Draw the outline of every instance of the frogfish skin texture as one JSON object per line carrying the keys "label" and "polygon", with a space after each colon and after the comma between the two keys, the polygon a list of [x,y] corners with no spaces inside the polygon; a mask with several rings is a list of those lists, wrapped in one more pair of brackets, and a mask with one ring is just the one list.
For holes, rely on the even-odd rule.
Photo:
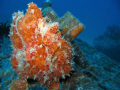
{"label": "frogfish skin texture", "polygon": [[[46,18],[42,16],[41,10],[38,8],[36,4],[32,3],[29,4],[28,5],[28,9],[25,15],[23,15],[23,12],[18,12],[13,14],[13,21],[10,30],[10,36],[13,48],[13,52],[11,56],[11,64],[13,68],[18,75],[19,77],[18,79],[13,81],[11,85],[9,85],[10,90],[22,90],[20,89],[25,90],[28,88],[28,84],[27,79],[30,78],[35,79],[39,82],[49,87],[58,88],[59,88],[59,79],[60,77],[64,78],[66,74],[68,76],[72,68],[72,64],[71,55],[72,57],[71,47],[69,43],[61,37],[61,33],[58,29],[59,27],[57,22],[50,23],[46,21]],[[18,89],[13,89],[16,88]]]}

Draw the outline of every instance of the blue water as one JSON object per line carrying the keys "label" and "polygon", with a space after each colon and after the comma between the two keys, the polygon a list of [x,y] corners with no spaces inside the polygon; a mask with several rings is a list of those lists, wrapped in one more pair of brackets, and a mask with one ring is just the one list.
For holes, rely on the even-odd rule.
{"label": "blue water", "polygon": [[[67,11],[69,11],[78,19],[84,24],[86,28],[84,30],[78,37],[80,37],[80,38],[88,43],[93,46],[93,39],[99,35],[104,33],[105,32],[107,27],[112,25],[116,25],[120,26],[120,0],[51,0],[53,1],[53,5],[52,7],[58,15],[58,16],[62,17]],[[12,17],[13,12],[17,12],[19,10],[26,12],[27,6],[28,3],[33,1],[35,3],[40,7],[43,3],[46,0],[0,0],[0,21],[4,22]]]}

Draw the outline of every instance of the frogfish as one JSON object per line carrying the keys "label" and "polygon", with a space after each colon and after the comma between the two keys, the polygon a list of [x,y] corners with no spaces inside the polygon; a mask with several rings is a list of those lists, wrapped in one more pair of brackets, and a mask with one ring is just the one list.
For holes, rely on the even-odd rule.
{"label": "frogfish", "polygon": [[29,2],[27,11],[25,15],[21,12],[19,11],[13,14],[13,19],[10,30],[10,39],[12,43],[13,51],[10,59],[12,67],[17,74],[19,78],[15,80],[13,80],[9,87],[10,90],[25,90],[29,88],[29,85],[27,81],[28,78],[34,79],[46,86],[49,87],[57,89],[61,88],[60,87],[59,82],[59,78],[65,78],[66,75],[70,75],[69,74],[72,68],[72,51],[70,43],[65,40],[61,37],[61,33],[59,30],[59,23],[57,22],[48,22],[46,19],[46,17],[43,17],[42,14],[41,9],[37,7],[37,5],[33,3],[30,3]]}

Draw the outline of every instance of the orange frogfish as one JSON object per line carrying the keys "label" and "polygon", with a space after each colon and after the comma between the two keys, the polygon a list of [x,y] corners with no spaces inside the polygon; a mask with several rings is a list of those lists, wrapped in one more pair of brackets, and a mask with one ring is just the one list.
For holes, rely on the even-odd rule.
{"label": "orange frogfish", "polygon": [[16,80],[12,81],[11,85],[9,85],[9,89],[12,90],[25,90],[28,88],[28,84],[27,79],[30,78],[34,79],[46,86],[58,89],[60,87],[59,84],[59,78],[62,77],[64,78],[66,74],[68,76],[72,68],[72,61],[71,57],[72,57],[71,47],[69,43],[61,37],[61,33],[58,29],[59,27],[57,22],[52,22],[54,23],[47,22],[45,17],[42,17],[42,14],[40,8],[38,8],[36,4],[32,3],[31,3],[29,4],[28,5],[28,9],[25,15],[23,15],[23,12],[17,11],[19,12],[13,14],[13,21],[10,30],[10,37],[12,44],[13,48],[13,52],[11,56],[11,64],[16,73],[18,74],[19,78]]}

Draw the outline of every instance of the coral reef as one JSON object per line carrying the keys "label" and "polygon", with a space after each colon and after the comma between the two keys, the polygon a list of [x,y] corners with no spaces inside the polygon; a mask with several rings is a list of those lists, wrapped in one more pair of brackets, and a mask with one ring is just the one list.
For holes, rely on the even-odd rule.
{"label": "coral reef", "polygon": [[[113,60],[108,57],[102,53],[98,51],[89,45],[85,42],[77,38],[78,39],[74,39],[74,43],[71,45],[74,45],[76,56],[74,60],[75,62],[75,69],[77,72],[74,76],[73,74],[73,79],[71,75],[70,80],[72,81],[68,82],[67,81],[68,85],[63,87],[67,87],[67,88],[63,89],[65,90],[69,89],[73,89],[74,86],[74,90],[81,90],[79,89],[88,90],[119,90],[120,88],[120,63]],[[83,75],[79,75],[79,73],[81,74]],[[80,53],[81,51],[81,55]],[[69,86],[68,88],[67,86]]]}
{"label": "coral reef", "polygon": [[[61,18],[59,18],[56,14],[52,9],[52,8],[48,7],[43,9],[42,14],[41,19],[43,20],[40,24],[39,19],[37,22],[34,16],[32,19],[31,17],[27,17],[32,21],[28,23],[30,21],[26,19],[26,14],[24,15],[20,12],[13,14],[16,15],[12,24],[11,31],[11,35],[14,35],[14,37],[11,36],[14,51],[13,52],[12,57],[11,54],[12,49],[10,48],[11,44],[9,41],[9,37],[6,37],[6,35],[3,35],[3,39],[1,43],[0,44],[0,51],[1,49],[0,56],[0,66],[1,64],[0,73],[0,90],[8,90],[8,85],[10,90],[25,90],[29,88],[29,90],[46,90],[43,85],[47,85],[55,88],[59,88],[58,84],[60,83],[61,88],[59,89],[62,90],[115,90],[120,90],[120,63],[115,61],[111,59],[105,55],[99,52],[95,49],[91,47],[85,42],[79,39],[75,39],[71,35],[71,31],[74,31],[74,28],[78,26],[79,26],[80,23],[82,28],[83,27],[81,23],[72,15],[68,12]],[[63,55],[62,51],[66,50],[71,51],[72,47],[74,47],[74,63],[75,64],[70,67],[74,66],[74,70],[70,72],[70,78],[68,73],[64,80],[64,76],[60,76],[59,83],[56,80],[53,73],[56,73],[55,76],[59,74],[60,74],[61,71],[57,72],[58,68],[60,67],[65,68],[64,64],[67,62],[67,64],[71,65],[71,58],[70,61],[65,62],[66,59],[62,57],[63,59],[59,61],[57,61],[58,59],[54,56],[56,55],[60,56],[58,57],[59,59],[61,55],[66,56],[65,54]],[[40,59],[36,56],[41,53],[43,57],[43,54],[47,56],[47,53],[44,53],[47,51],[46,46],[51,46],[48,52],[51,51],[50,55],[51,54],[53,49],[57,45],[59,46],[61,44],[54,43],[58,41],[52,42],[52,40],[58,40],[63,41],[60,48],[56,50],[51,59],[52,66],[49,66],[50,63],[47,63],[48,58],[42,57]],[[46,33],[42,34],[43,35],[51,37],[54,35],[60,36],[59,37],[58,39],[46,38],[46,37],[42,39],[42,38],[39,33],[34,32],[35,27],[36,28],[38,28],[38,22],[40,26],[50,26],[49,31],[47,27],[47,29]],[[25,28],[27,27],[26,22],[25,22],[21,25],[26,26],[19,29],[20,25],[19,24],[26,20],[30,27]],[[47,77],[44,77],[48,74],[52,77],[46,80],[45,84],[44,81]],[[35,74],[39,68],[40,66],[41,70],[39,74]],[[30,16],[36,12],[32,9],[31,12]],[[59,22],[59,31],[55,28],[58,28],[58,24],[54,21]],[[10,62],[10,57],[11,55],[11,64],[14,69],[14,71],[11,67]],[[41,44],[42,42],[42,46],[37,47],[37,44]],[[50,30],[51,26],[53,28],[55,24],[56,26],[54,27],[57,27]],[[71,41],[71,45],[67,42],[65,40],[70,41]],[[71,47],[66,49],[65,45],[69,46]],[[28,35],[29,36],[30,36],[33,35],[33,37],[29,39]],[[64,35],[64,40],[60,37]],[[46,18],[42,17],[42,16],[46,16],[49,18]],[[34,35],[29,31],[33,31]],[[47,86],[47,89],[51,89],[55,90],[52,88],[48,88]],[[49,67],[51,67],[52,73],[51,72]],[[33,24],[35,20],[35,24],[33,26]],[[78,29],[79,31],[83,29]],[[52,84],[56,86],[51,86]],[[37,37],[34,36],[37,34]],[[120,35],[118,34],[117,38]],[[46,44],[49,42],[49,45]],[[112,36],[110,35],[108,34],[108,36]],[[40,37],[38,40],[38,36]],[[19,41],[21,42],[23,43],[19,43]],[[38,29],[35,30],[36,32]],[[55,66],[58,65],[58,67]],[[41,78],[41,80],[38,79]],[[75,23],[70,23],[73,22]],[[53,32],[48,32],[51,31]],[[22,38],[17,38],[20,37]],[[47,72],[44,71],[46,70]]]}
{"label": "coral reef", "polygon": [[4,35],[8,36],[9,32],[10,25],[9,24],[10,21],[6,21],[5,23],[0,22],[0,38],[4,37],[2,36]]}
{"label": "coral reef", "polygon": [[[120,90],[120,63],[115,61],[111,59],[105,55],[99,52],[95,49],[90,46],[85,42],[77,38],[71,42],[71,47],[74,47],[74,54],[75,52],[74,59],[74,72],[73,70],[70,74],[70,77],[68,76],[65,77],[65,79],[60,78],[59,82],[61,87],[60,90],[88,90],[86,89],[93,90]],[[12,80],[18,79],[18,75],[16,74],[15,73],[11,67],[10,63],[11,47],[10,49],[11,44],[9,41],[9,37],[5,37],[4,35],[3,39],[3,43],[2,41],[0,49],[2,53],[0,53],[1,66],[0,71],[0,77],[1,81],[0,86],[0,90],[8,90],[8,85],[13,86],[9,84],[11,83],[14,84],[14,81]],[[38,82],[37,83],[35,82],[36,80],[31,81],[31,83],[29,82],[29,78],[28,80],[29,86],[27,87],[31,88],[28,90],[46,90],[42,84]],[[26,80],[25,83],[27,86]],[[15,88],[17,85],[16,83],[16,85]],[[11,88],[14,90],[12,87]]]}
{"label": "coral reef", "polygon": [[[74,41],[76,41],[71,43],[72,47],[74,47],[75,56],[74,60],[75,64],[74,63],[75,69],[75,70],[70,73],[70,77],[68,76],[66,76],[66,78],[61,80],[60,78],[60,83],[61,87],[60,90],[79,90],[83,89],[88,90],[86,89],[93,90],[120,90],[120,63],[115,61],[111,59],[105,55],[99,52],[90,46],[85,42],[79,39],[74,39]],[[9,60],[11,53],[6,54],[6,52],[10,52],[11,50],[4,47],[3,47],[2,51],[5,50],[5,51],[1,56],[2,65],[0,69],[0,80],[1,78],[0,89],[3,90],[8,90],[8,86],[14,79],[18,78],[14,71],[13,70],[10,65],[10,61]],[[43,86],[43,85],[38,82],[34,84],[31,82],[32,84],[29,83],[29,90],[46,90]],[[2,44],[3,46],[7,44],[8,46],[12,45],[10,43],[5,41],[8,40],[9,41],[9,38],[3,37],[7,39],[4,40],[5,42],[5,43]],[[3,59],[2,56],[4,55],[5,55]]]}
{"label": "coral reef", "polygon": [[[10,44],[10,39],[7,35],[6,37],[6,34],[1,35],[3,36],[0,43],[0,90],[8,90],[8,86],[11,82],[11,81],[15,79],[16,75],[14,71],[11,67],[10,61],[10,57],[12,53],[12,48],[10,47],[11,43]],[[4,30],[6,28],[5,26]]]}
{"label": "coral reef", "polygon": [[[17,74],[18,74],[19,78],[16,82],[14,80],[13,83],[8,87],[12,90],[14,90],[14,88],[25,90],[26,89],[28,85],[27,80],[28,78],[32,78],[37,80],[47,86],[55,88],[59,88],[59,79],[60,77],[65,78],[65,75],[69,75],[70,72],[72,68],[72,58],[71,60],[72,53],[70,44],[68,42],[61,38],[61,34],[59,30],[58,29],[58,23],[54,22],[55,23],[47,23],[46,18],[43,18],[40,10],[34,3],[30,3],[29,5],[28,3],[28,9],[26,14],[24,16],[22,12],[14,13],[13,16],[13,21],[10,30],[10,36],[14,51],[13,49],[13,52],[11,58],[11,64]],[[25,84],[25,86],[19,86],[21,83],[21,85]]]}
{"label": "coral reef", "polygon": [[110,58],[120,62],[120,53],[119,55],[120,49],[120,27],[118,26],[110,26],[106,29],[108,30],[103,34],[94,39],[94,47],[98,50],[110,57]]}

